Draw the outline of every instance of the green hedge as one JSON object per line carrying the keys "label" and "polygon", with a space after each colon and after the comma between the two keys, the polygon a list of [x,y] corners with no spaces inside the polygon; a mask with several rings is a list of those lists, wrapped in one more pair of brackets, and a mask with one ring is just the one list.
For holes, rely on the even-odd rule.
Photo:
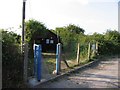
{"label": "green hedge", "polygon": [[22,56],[21,56],[19,44],[18,39],[16,39],[17,35],[16,34],[12,32],[2,31],[2,88],[18,88],[22,87],[23,75],[23,63]]}

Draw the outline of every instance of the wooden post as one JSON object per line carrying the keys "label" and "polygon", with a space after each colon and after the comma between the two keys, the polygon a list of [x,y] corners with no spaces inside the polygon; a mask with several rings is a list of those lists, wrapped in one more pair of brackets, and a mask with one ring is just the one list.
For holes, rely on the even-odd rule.
{"label": "wooden post", "polygon": [[91,48],[91,44],[89,42],[88,49],[88,60],[90,60],[90,54]]}
{"label": "wooden post", "polygon": [[80,61],[80,44],[78,42],[77,54],[77,62],[79,65]]}
{"label": "wooden post", "polygon": [[70,68],[70,67],[65,59],[65,55],[63,53],[63,58],[62,59],[64,63],[65,63],[68,68]]}
{"label": "wooden post", "polygon": [[98,42],[96,42],[96,55],[98,55]]}
{"label": "wooden post", "polygon": [[28,43],[26,43],[25,46],[24,59],[24,80],[26,84],[27,81],[27,74],[28,62]]}
{"label": "wooden post", "polygon": [[96,43],[92,44],[92,49],[91,47],[92,51],[92,56],[93,58],[96,54],[96,44],[94,44]]}

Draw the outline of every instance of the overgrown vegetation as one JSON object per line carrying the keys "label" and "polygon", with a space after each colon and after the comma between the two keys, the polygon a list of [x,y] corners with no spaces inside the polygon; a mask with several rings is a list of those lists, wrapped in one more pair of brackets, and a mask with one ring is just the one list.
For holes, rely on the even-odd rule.
{"label": "overgrown vegetation", "polygon": [[[97,41],[98,45],[98,49],[99,49],[98,51],[99,55],[112,54],[116,54],[120,53],[120,33],[118,31],[114,30],[106,30],[108,31],[104,34],[95,33],[92,35],[85,35],[84,32],[83,32],[79,30],[81,32],[79,33],[74,33],[76,32],[76,28],[68,28],[72,25],[69,25],[65,27],[60,27],[55,29],[53,32],[59,32],[59,34],[61,38],[63,45],[63,52],[66,53],[66,57],[68,57],[68,56],[75,59],[77,57],[75,56],[77,52],[77,43],[80,43],[80,54],[81,58],[85,58],[87,56],[88,44],[89,43],[91,43],[91,45],[96,43]],[[79,27],[77,26],[73,25],[75,26],[73,27]],[[82,30],[80,27],[78,28]]]}
{"label": "overgrown vegetation", "polygon": [[19,43],[20,45],[20,36],[12,32],[9,32],[2,30],[2,87],[5,88],[17,88],[22,87],[23,83],[22,85],[23,81],[23,61],[21,57],[20,48]]}
{"label": "overgrown vegetation", "polygon": [[[95,33],[92,35],[86,35],[84,34],[85,30],[73,24],[70,24],[70,25],[62,27],[58,27],[54,30],[51,30],[55,33],[59,35],[62,42],[62,53],[65,57],[66,60],[76,60],[77,50],[77,44],[80,43],[80,59],[82,60],[81,63],[83,64],[87,62],[88,44],[89,43],[91,43],[91,45],[97,42],[98,44],[98,51],[99,55],[107,55],[116,54],[120,54],[120,33],[115,30],[109,30],[105,33],[103,34]],[[2,42],[2,71],[2,80],[3,88],[9,88],[14,87],[14,88],[18,87],[22,87],[23,75],[23,60],[21,56],[20,49],[21,37],[18,35],[12,32],[8,32],[4,30],[2,30],[2,41],[1,40],[0,42]],[[46,30],[48,30],[45,26],[45,25],[38,21],[34,20],[28,20],[30,21],[26,22],[26,41],[28,42],[29,46],[29,55],[30,59],[29,61],[31,66],[29,67],[30,69],[33,65],[33,46],[32,46],[34,42],[34,36],[37,34],[42,35],[40,36],[45,37],[46,35]],[[51,60],[47,61],[46,59],[46,63],[50,65],[50,62],[53,67],[53,63],[55,66],[55,63]],[[50,68],[52,66],[49,66],[49,70]],[[32,73],[29,74],[32,75]],[[44,58],[46,58],[45,56]],[[50,58],[49,56],[48,58]],[[52,73],[51,71],[50,73]]]}
{"label": "overgrown vegetation", "polygon": [[[92,35],[86,35],[84,34],[85,30],[82,28],[73,24],[69,24],[68,26],[58,27],[57,26],[55,30],[50,30],[61,37],[60,38],[62,42],[62,53],[64,53],[67,59],[74,59],[76,58],[77,48],[77,44],[80,43],[80,53],[81,51],[80,55],[82,59],[83,58],[87,57],[88,43],[94,44],[94,43],[98,42],[99,46],[99,52],[97,53],[102,54],[118,54],[120,50],[118,49],[120,46],[120,33],[116,32],[118,31],[113,30],[109,30],[104,34],[95,33]],[[32,53],[31,54],[30,56],[34,57],[32,56],[33,54],[33,45],[35,36],[38,35],[42,37],[45,37],[48,29],[47,28],[44,24],[38,21],[34,20],[28,20],[30,21],[26,22],[26,41],[28,41],[30,50],[28,51]]]}

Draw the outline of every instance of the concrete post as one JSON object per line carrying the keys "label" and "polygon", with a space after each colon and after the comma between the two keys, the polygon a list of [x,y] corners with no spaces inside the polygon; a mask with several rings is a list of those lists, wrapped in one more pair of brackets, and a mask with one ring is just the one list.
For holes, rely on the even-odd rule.
{"label": "concrete post", "polygon": [[42,48],[41,50],[41,45],[34,44],[34,74],[35,78],[39,81],[41,80],[41,54]]}
{"label": "concrete post", "polygon": [[59,43],[57,44],[56,55],[56,74],[59,75],[61,68],[61,44]]}

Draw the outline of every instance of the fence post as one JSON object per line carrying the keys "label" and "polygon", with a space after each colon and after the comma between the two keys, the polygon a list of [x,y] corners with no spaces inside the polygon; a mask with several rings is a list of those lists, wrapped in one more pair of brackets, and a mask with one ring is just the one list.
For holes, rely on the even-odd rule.
{"label": "fence post", "polygon": [[98,55],[98,42],[96,42],[96,55]]}
{"label": "fence post", "polygon": [[59,75],[61,68],[61,44],[59,43],[57,44],[56,55],[56,74]]}
{"label": "fence post", "polygon": [[35,79],[36,77],[39,82],[41,79],[41,53],[42,49],[41,51],[41,45],[34,44],[34,73]]}
{"label": "fence post", "polygon": [[37,66],[36,68],[37,64],[37,60],[36,51],[36,45],[35,43],[33,48],[34,50],[34,75],[35,79],[37,75]]}
{"label": "fence post", "polygon": [[92,44],[92,56],[93,58],[96,54],[96,44],[94,44],[96,43]]}
{"label": "fence post", "polygon": [[88,49],[88,60],[90,60],[90,54],[91,48],[91,44],[89,42]]}
{"label": "fence post", "polygon": [[27,82],[27,75],[28,71],[27,73],[28,63],[28,43],[26,43],[25,46],[24,59],[24,81]]}
{"label": "fence post", "polygon": [[38,58],[37,63],[38,61],[37,66],[37,78],[39,82],[41,79],[41,45],[39,45],[38,48]]}
{"label": "fence post", "polygon": [[77,54],[77,62],[79,65],[80,61],[80,44],[78,42]]}
{"label": "fence post", "polygon": [[63,44],[59,43],[59,62],[60,72],[61,70],[61,61],[62,49],[62,45]]}

